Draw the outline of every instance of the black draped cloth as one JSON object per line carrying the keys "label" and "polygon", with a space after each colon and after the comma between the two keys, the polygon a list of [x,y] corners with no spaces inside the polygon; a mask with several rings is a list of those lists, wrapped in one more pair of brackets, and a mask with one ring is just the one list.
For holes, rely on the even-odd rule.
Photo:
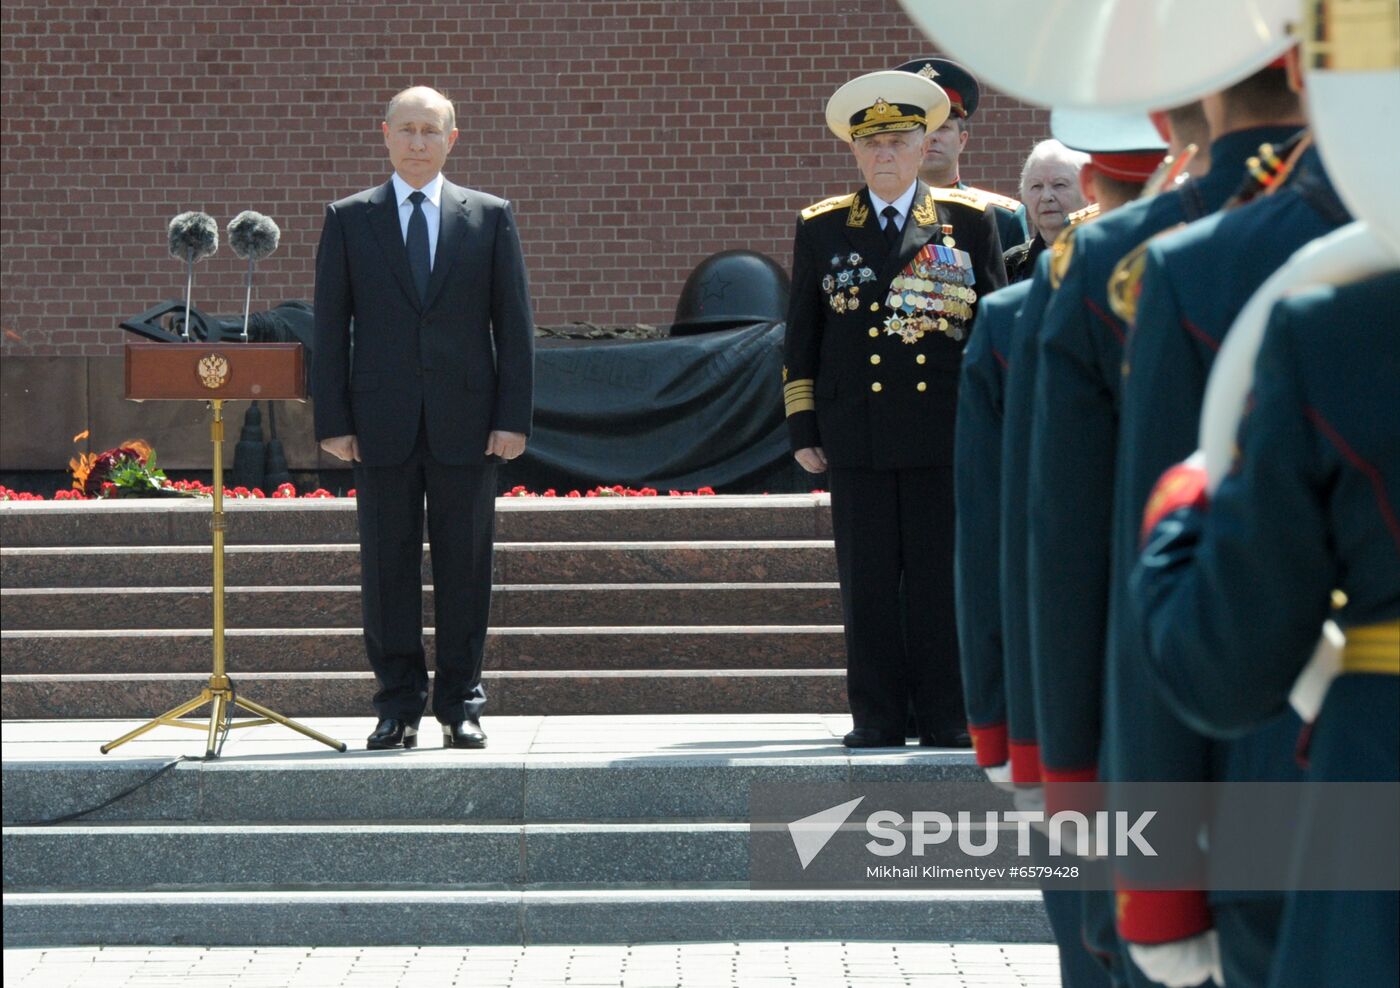
{"label": "black draped cloth", "polygon": [[796,492],[825,486],[825,478],[807,475],[791,459],[781,396],[783,323],[761,323],[737,329],[649,341],[536,343],[534,428],[525,455],[502,469],[502,486],[524,485],[535,492],[554,487],[559,493],[613,484],[656,488],[660,493],[710,486],[721,492]]}

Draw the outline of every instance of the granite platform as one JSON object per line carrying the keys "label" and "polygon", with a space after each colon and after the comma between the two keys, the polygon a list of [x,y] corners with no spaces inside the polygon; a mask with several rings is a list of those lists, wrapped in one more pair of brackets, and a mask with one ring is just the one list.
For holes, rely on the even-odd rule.
{"label": "granite platform", "polygon": [[[309,724],[355,746],[341,755],[276,725],[232,733],[219,759],[203,761],[201,736],[164,727],[105,756],[96,747],[134,725],[109,721],[8,721],[0,725],[6,946],[77,943],[150,944],[598,943],[761,939],[850,939],[1046,942],[1050,935],[1037,894],[1014,892],[759,892],[748,889],[747,813],[751,787],[785,781],[852,785],[980,778],[969,752],[914,747],[850,751],[838,744],[850,717],[848,715],[487,717],[490,746],[482,751],[443,750],[429,730],[416,751],[364,752],[370,718],[312,720]],[[55,824],[45,822],[101,803],[184,756],[154,781],[98,812]]]}

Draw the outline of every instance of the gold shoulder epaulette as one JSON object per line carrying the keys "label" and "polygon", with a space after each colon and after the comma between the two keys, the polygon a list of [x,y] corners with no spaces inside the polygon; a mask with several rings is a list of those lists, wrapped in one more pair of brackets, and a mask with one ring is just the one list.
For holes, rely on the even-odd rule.
{"label": "gold shoulder epaulette", "polygon": [[965,204],[980,211],[985,211],[989,202],[979,190],[965,189],[960,189],[953,187],[939,187],[930,189],[930,195],[937,201]]}
{"label": "gold shoulder epaulette", "polygon": [[857,196],[856,192],[844,195],[831,197],[804,208],[801,212],[801,217],[805,221],[832,211],[850,206]]}
{"label": "gold shoulder epaulette", "polygon": [[1107,293],[1110,309],[1126,323],[1132,323],[1135,319],[1138,300],[1141,292],[1141,279],[1145,270],[1146,252],[1151,244],[1184,228],[1186,223],[1177,223],[1154,234],[1124,255],[1117,263],[1108,280]]}
{"label": "gold shoulder epaulette", "polygon": [[1145,268],[1146,252],[1151,241],[1149,240],[1132,249],[1118,261],[1107,283],[1107,295],[1110,308],[1125,324],[1134,323],[1141,288],[1141,279]]}
{"label": "gold shoulder epaulette", "polygon": [[1022,203],[1017,199],[999,194],[992,191],[970,186],[959,191],[974,193],[991,205],[1014,212],[1021,208]]}
{"label": "gold shoulder epaulette", "polygon": [[1090,221],[1098,217],[1100,213],[1100,205],[1096,202],[1091,203],[1080,209],[1068,214],[1067,221],[1071,227],[1086,222]]}
{"label": "gold shoulder epaulette", "polygon": [[1067,225],[1060,233],[1050,247],[1049,278],[1052,289],[1059,289],[1071,260],[1073,249],[1073,235],[1076,228],[1072,225]]}

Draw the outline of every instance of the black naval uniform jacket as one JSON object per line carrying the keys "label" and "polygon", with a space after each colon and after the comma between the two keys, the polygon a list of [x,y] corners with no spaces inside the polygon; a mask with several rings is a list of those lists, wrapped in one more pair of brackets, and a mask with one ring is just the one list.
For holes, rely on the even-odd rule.
{"label": "black naval uniform jacket", "polygon": [[[876,469],[951,466],[959,374],[966,332],[970,329],[977,301],[968,301],[965,321],[950,320],[948,333],[936,329],[911,342],[886,332],[887,321],[895,314],[887,305],[892,283],[926,244],[943,245],[948,239],[971,256],[975,279],[970,288],[977,298],[1007,284],[996,220],[985,199],[954,189],[932,189],[920,179],[896,249],[888,249],[867,190],[822,201],[803,211],[795,234],[792,289],[785,338],[785,402],[792,448],[822,447],[832,467]],[[875,279],[851,286],[858,290],[850,305],[837,312],[822,284],[828,275],[869,267]]]}

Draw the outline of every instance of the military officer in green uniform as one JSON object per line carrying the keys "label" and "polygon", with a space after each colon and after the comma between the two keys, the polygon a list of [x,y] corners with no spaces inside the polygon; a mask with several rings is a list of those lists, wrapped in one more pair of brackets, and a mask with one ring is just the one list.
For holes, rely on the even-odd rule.
{"label": "military officer in green uniform", "polygon": [[969,185],[962,181],[959,159],[970,139],[969,122],[980,104],[981,93],[979,81],[967,68],[949,59],[931,56],[904,62],[898,69],[934,79],[949,97],[950,114],[943,124],[927,132],[928,153],[919,173],[921,179],[934,188],[956,189],[990,206],[995,216],[1003,251],[1027,240],[1029,227],[1024,206],[1017,199]]}
{"label": "military officer in green uniform", "polygon": [[833,521],[846,631],[848,696],[855,726],[843,743],[856,748],[904,745],[907,715],[912,705],[922,745],[966,744],[953,599],[953,426],[963,345],[980,295],[1005,285],[995,221],[986,204],[971,203],[957,190],[934,189],[918,178],[928,129],[940,125],[949,113],[948,98],[934,81],[911,73],[888,71],[863,75],[841,87],[827,103],[827,125],[851,149],[867,184],[858,191],[824,200],[802,211],[794,239],[793,284],[785,340],[784,398],[794,456],[813,474],[829,470]]}

